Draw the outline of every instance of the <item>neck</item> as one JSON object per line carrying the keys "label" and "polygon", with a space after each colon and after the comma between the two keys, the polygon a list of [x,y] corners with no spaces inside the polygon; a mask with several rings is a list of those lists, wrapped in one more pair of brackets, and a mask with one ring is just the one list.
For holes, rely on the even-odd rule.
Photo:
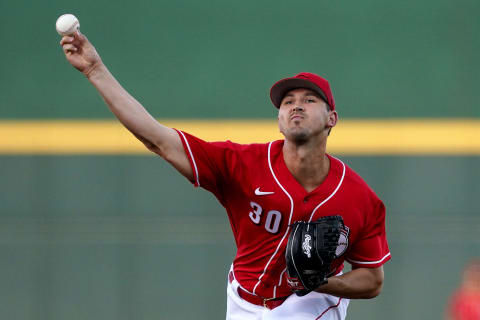
{"label": "neck", "polygon": [[326,155],[326,139],[323,143],[317,144],[309,144],[308,142],[304,144],[297,144],[286,139],[283,148],[283,155],[286,166],[298,182],[304,187],[308,193],[318,187],[325,179],[330,168],[330,163],[329,159]]}

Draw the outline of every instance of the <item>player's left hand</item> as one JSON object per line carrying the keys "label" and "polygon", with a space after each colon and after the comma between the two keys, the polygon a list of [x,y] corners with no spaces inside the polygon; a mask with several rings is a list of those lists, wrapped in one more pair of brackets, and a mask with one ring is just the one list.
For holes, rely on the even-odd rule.
{"label": "player's left hand", "polygon": [[292,229],[287,244],[286,252],[287,282],[290,287],[297,295],[302,296],[318,288],[322,285],[327,283],[327,277],[330,272],[333,261],[336,257],[336,251],[340,234],[340,230],[345,227],[341,216],[327,216],[321,218],[314,222],[297,221],[292,225]]}

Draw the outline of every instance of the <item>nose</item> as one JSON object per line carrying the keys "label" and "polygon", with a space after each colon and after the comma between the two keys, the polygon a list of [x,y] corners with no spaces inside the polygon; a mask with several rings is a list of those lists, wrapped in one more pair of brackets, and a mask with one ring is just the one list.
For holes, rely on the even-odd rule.
{"label": "nose", "polygon": [[293,107],[292,111],[295,112],[302,112],[304,111],[304,107],[296,105],[296,106]]}

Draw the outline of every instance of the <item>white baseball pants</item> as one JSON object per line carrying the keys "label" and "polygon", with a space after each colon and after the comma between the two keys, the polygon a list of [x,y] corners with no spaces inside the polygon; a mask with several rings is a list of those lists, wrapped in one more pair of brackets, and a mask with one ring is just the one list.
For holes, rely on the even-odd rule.
{"label": "white baseball pants", "polygon": [[281,305],[271,310],[264,307],[253,304],[242,299],[238,294],[238,288],[239,284],[235,279],[232,282],[228,282],[227,291],[227,309],[226,320],[344,320],[346,316],[349,299],[341,298],[322,293],[312,292],[302,297],[293,294],[286,299]]}

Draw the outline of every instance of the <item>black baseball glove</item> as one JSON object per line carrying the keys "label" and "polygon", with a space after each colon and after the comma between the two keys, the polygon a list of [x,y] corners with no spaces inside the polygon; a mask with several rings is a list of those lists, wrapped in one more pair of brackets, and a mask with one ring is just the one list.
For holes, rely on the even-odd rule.
{"label": "black baseball glove", "polygon": [[287,245],[286,252],[287,280],[289,285],[298,296],[302,296],[316,289],[323,284],[327,283],[327,278],[331,272],[331,265],[333,261],[337,257],[335,253],[337,248],[341,230],[344,226],[342,217],[337,215],[323,217],[314,222],[297,221],[292,225]]}

